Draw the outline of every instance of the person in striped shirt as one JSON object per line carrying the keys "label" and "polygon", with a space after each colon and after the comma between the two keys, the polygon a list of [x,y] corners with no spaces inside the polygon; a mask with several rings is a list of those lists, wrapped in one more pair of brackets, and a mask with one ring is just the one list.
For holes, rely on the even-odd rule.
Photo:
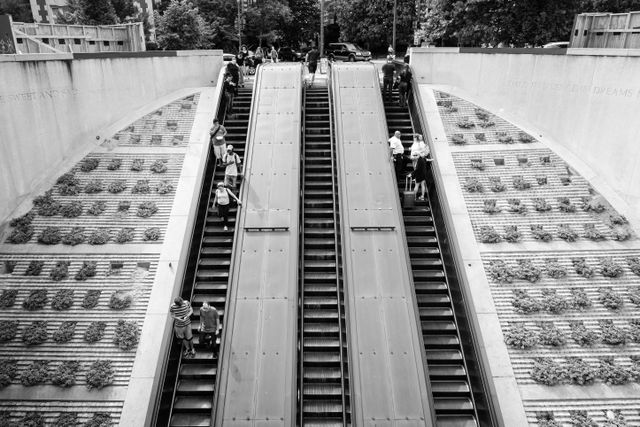
{"label": "person in striped shirt", "polygon": [[191,327],[191,321],[190,317],[193,313],[193,310],[189,302],[184,300],[180,297],[176,297],[174,300],[174,304],[170,306],[170,312],[171,316],[174,320],[174,329],[176,337],[182,340],[184,351],[184,357],[191,358],[196,354],[193,343],[193,337]]}

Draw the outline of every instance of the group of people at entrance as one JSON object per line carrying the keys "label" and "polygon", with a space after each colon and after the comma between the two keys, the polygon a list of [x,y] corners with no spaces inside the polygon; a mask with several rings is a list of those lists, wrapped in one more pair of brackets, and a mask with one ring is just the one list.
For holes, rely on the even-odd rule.
{"label": "group of people at entrance", "polygon": [[399,71],[396,71],[396,67],[393,61],[395,56],[389,55],[386,62],[382,67],[383,81],[383,96],[385,100],[391,102],[392,98],[392,92],[394,88],[398,88],[399,98],[399,105],[403,107],[407,107],[408,95],[411,89],[412,77],[412,73],[409,64],[404,64]]}
{"label": "group of people at entrance", "polygon": [[[407,179],[411,179],[415,180],[414,197],[420,200],[424,200],[426,192],[427,167],[427,162],[432,160],[429,157],[430,151],[421,134],[415,134],[410,150],[409,160],[413,170],[407,175]],[[402,135],[400,131],[395,131],[393,136],[388,140],[396,175],[400,179],[404,174],[408,162],[405,154],[405,150],[401,138]],[[421,195],[419,198],[418,193],[421,188]]]}

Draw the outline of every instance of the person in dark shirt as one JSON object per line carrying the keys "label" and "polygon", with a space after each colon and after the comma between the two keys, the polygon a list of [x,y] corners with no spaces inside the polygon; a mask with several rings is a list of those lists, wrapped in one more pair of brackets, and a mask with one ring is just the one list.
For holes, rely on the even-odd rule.
{"label": "person in dark shirt", "polygon": [[307,58],[306,58],[308,66],[309,72],[311,75],[311,81],[310,86],[312,86],[314,82],[316,70],[317,70],[318,60],[320,56],[319,52],[315,46],[307,53]]}
{"label": "person in dark shirt", "polygon": [[[236,88],[238,87],[239,82],[240,78],[240,69],[237,63],[237,61],[235,57],[233,57],[231,61],[227,64],[226,68],[226,72],[231,75]],[[237,93],[237,89],[236,90],[236,95]]]}
{"label": "person in dark shirt", "polygon": [[398,86],[399,94],[399,104],[402,108],[407,106],[408,94],[411,88],[412,74],[411,70],[408,64],[405,64],[399,74],[399,79],[400,81]]}
{"label": "person in dark shirt", "polygon": [[382,66],[383,78],[383,95],[385,99],[391,100],[392,96],[393,83],[395,74],[395,67],[393,64],[393,60],[391,56],[387,56],[387,63]]}
{"label": "person in dark shirt", "polygon": [[235,95],[237,88],[236,84],[234,82],[233,77],[230,73],[226,73],[224,82],[223,87],[223,92],[225,99],[226,106],[225,117],[229,117],[233,115],[233,104]]}

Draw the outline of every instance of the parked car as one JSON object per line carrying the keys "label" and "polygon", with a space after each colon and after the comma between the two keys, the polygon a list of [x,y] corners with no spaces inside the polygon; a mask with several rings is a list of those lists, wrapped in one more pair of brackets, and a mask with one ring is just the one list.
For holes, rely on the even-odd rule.
{"label": "parked car", "polygon": [[290,47],[281,47],[278,51],[278,57],[280,61],[290,62],[294,62],[304,60],[304,58],[301,53],[297,51]]}
{"label": "parked car", "polygon": [[569,47],[570,42],[552,42],[544,45],[543,48],[563,48],[565,49]]}
{"label": "parked car", "polygon": [[330,61],[339,60],[352,62],[359,61],[367,61],[371,60],[371,52],[363,49],[354,43],[343,42],[341,43],[330,43],[326,51],[326,55]]}

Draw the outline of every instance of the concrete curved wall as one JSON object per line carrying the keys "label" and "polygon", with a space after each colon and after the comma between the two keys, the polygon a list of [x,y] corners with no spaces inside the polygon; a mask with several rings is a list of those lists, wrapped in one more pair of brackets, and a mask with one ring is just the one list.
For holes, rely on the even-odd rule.
{"label": "concrete curved wall", "polygon": [[543,135],[561,145],[585,163],[637,211],[640,209],[640,85],[640,56],[633,56],[634,52],[606,52],[607,56],[603,50],[569,50],[567,54],[488,53],[492,50],[479,50],[473,53],[461,53],[456,49],[414,49],[411,59],[416,82],[452,86],[470,95],[487,108],[507,118],[517,120],[520,125],[531,125]]}
{"label": "concrete curved wall", "polygon": [[75,152],[96,143],[96,137],[104,128],[156,99],[182,88],[208,86],[216,78],[222,65],[222,51],[194,51],[190,52],[126,53],[108,55],[54,55],[49,59],[43,59],[50,55],[3,55],[0,61],[0,222],[55,169]]}

